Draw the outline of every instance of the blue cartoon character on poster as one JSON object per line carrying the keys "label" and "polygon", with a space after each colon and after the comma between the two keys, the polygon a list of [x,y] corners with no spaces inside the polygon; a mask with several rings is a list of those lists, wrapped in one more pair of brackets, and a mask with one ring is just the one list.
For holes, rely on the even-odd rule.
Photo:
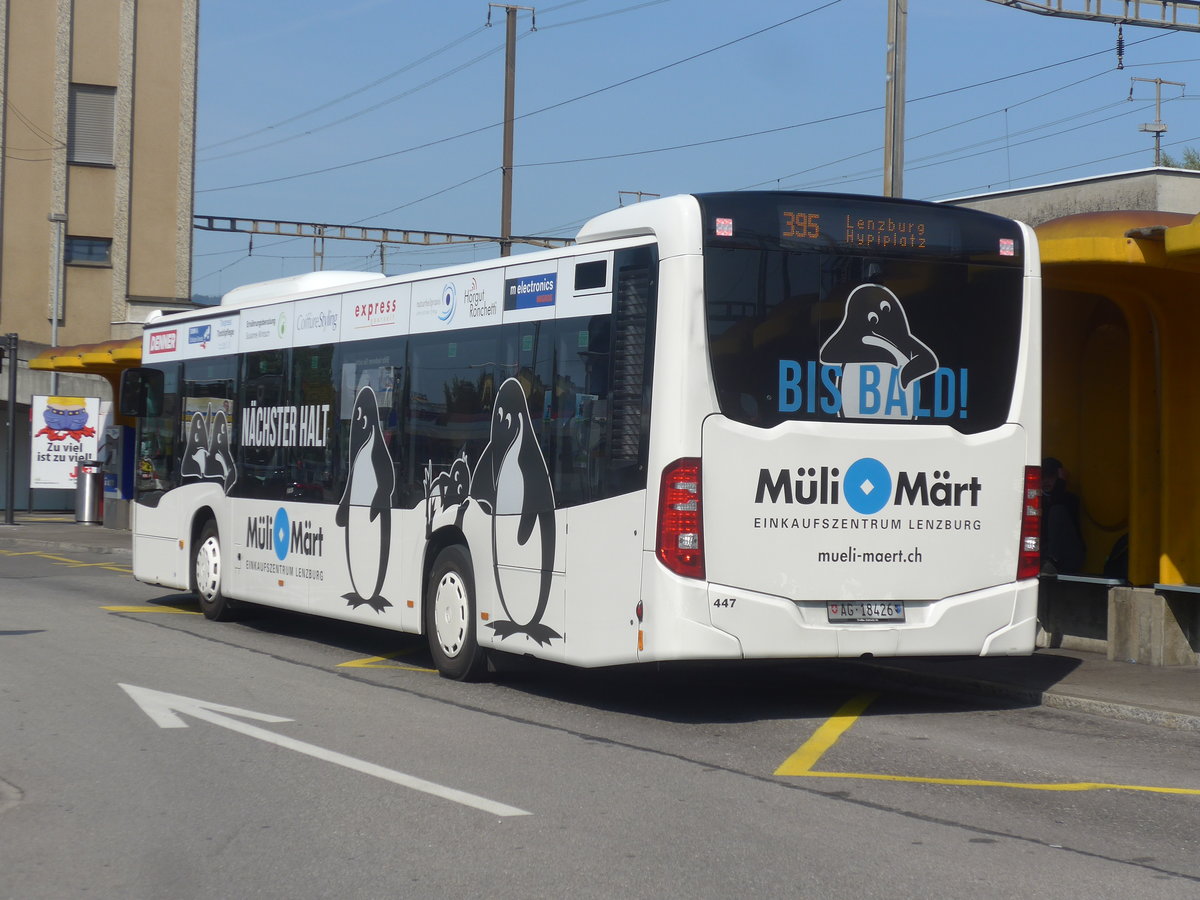
{"label": "blue cartoon character on poster", "polygon": [[95,437],[96,431],[89,423],[89,416],[85,399],[78,397],[58,397],[52,396],[47,398],[46,405],[43,415],[44,426],[36,433],[34,437],[45,437],[51,442],[61,442],[69,438],[78,443],[85,437]]}

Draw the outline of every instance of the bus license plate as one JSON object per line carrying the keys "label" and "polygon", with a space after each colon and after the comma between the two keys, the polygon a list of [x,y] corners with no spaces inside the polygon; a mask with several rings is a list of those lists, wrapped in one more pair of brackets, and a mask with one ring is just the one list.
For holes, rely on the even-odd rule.
{"label": "bus license plate", "polygon": [[904,606],[902,602],[869,602],[856,601],[852,602],[827,602],[828,622],[905,622]]}

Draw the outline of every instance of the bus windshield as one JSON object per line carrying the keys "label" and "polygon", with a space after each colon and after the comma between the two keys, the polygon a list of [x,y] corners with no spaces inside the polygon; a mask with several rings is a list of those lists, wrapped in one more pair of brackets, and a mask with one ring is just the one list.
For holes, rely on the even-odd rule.
{"label": "bus windshield", "polygon": [[964,434],[992,430],[1009,418],[1020,347],[1023,269],[1020,232],[1011,222],[971,211],[925,205],[889,206],[888,201],[822,196],[806,198],[801,210],[792,196],[727,194],[700,197],[706,228],[704,273],[708,338],[713,375],[722,413],[742,423],[768,428],[785,421],[872,421],[947,425]]}

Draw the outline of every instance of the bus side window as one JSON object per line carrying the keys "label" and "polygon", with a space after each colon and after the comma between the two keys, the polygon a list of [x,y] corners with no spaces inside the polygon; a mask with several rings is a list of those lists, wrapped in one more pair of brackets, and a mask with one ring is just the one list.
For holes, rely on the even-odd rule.
{"label": "bus side window", "polygon": [[341,498],[334,485],[333,434],[334,417],[333,413],[334,391],[332,370],[334,346],[327,344],[293,349],[292,355],[290,400],[298,408],[302,425],[291,453],[289,483],[285,489],[288,499],[316,502],[335,503]]}
{"label": "bus side window", "polygon": [[[421,481],[406,486],[411,495],[424,490],[423,481],[427,464],[432,478],[449,471],[455,460],[464,453],[473,470],[490,439],[492,411],[497,390],[506,378],[518,375],[516,325],[416,335],[411,340],[411,357],[404,431],[411,442],[411,459]],[[531,414],[540,417],[541,408]]]}
{"label": "bus side window", "polygon": [[615,253],[616,286],[612,314],[557,320],[553,398],[550,402],[548,464],[552,467],[557,506],[566,507],[644,489],[646,481],[650,386],[657,279],[657,249],[649,245]]}
{"label": "bus side window", "polygon": [[[177,471],[181,479],[196,478],[203,480],[215,477],[215,471],[208,462],[216,451],[215,441],[220,440],[216,431],[220,413],[224,415],[228,430],[237,429],[235,398],[236,390],[237,363],[234,356],[187,360],[183,365],[183,380],[180,388],[181,402],[179,467]],[[204,446],[195,446],[196,441],[202,441]],[[186,465],[183,457],[185,453],[189,455]],[[197,427],[196,420],[203,424]]]}
{"label": "bus side window", "polygon": [[[287,498],[286,488],[290,481],[291,469],[288,449],[280,445],[279,427],[279,408],[285,404],[284,394],[288,381],[289,350],[270,350],[247,353],[244,357],[238,404],[239,419],[249,422],[251,427],[240,430],[238,476],[233,492],[238,496],[260,499],[282,500]],[[253,407],[265,407],[264,413],[254,415]]]}
{"label": "bus side window", "polygon": [[381,339],[340,345],[331,363],[332,371],[326,377],[336,388],[330,416],[331,427],[326,451],[331,471],[329,502],[339,503],[350,478],[350,437],[356,402],[360,392],[368,388],[374,393],[378,416],[378,426],[392,463],[394,478],[391,499],[391,506],[410,508],[416,504],[408,492],[409,472],[411,468],[408,438],[403,429],[403,416],[406,388],[408,341],[403,337],[388,337]]}
{"label": "bus side window", "polygon": [[152,502],[161,493],[178,485],[179,465],[177,440],[180,426],[179,397],[180,363],[168,363],[160,367],[161,389],[156,392],[160,403],[156,406],[147,402],[143,416],[137,421],[137,456],[135,480],[136,499],[140,502]]}

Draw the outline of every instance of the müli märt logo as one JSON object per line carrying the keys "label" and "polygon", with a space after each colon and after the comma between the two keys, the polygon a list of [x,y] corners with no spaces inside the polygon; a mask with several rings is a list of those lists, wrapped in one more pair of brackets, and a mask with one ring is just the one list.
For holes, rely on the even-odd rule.
{"label": "m\u00fcli m\u00e4rt logo", "polygon": [[886,465],[873,457],[863,457],[853,462],[844,470],[836,466],[807,467],[774,470],[763,468],[759,470],[754,502],[761,503],[839,506],[843,499],[858,514],[868,516],[878,513],[888,506],[978,507],[982,483],[975,474],[965,481],[955,481],[949,469],[937,469],[932,472],[899,470],[894,477]]}

